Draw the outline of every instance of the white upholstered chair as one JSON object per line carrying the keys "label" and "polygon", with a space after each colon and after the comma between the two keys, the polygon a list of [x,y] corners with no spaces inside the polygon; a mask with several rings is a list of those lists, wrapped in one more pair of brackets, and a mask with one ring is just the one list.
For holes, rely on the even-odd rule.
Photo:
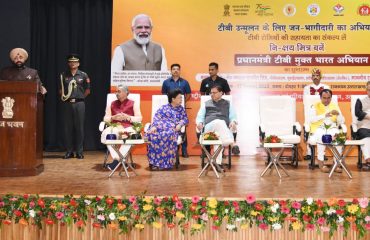
{"label": "white upholstered chair", "polygon": [[[351,129],[351,138],[354,140],[358,140],[358,136],[357,134],[358,128],[357,124],[358,122],[357,118],[355,114],[355,107],[357,99],[361,99],[367,96],[368,95],[351,95],[351,114],[352,118]],[[361,169],[363,164],[362,162],[363,154],[362,156],[362,151],[360,146],[358,146],[358,161],[357,166],[360,170]]]}

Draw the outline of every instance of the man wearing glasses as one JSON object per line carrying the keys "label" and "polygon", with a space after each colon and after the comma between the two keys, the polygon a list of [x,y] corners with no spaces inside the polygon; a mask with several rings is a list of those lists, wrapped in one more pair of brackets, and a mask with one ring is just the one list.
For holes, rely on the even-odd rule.
{"label": "man wearing glasses", "polygon": [[156,70],[167,71],[167,61],[165,56],[165,52],[162,46],[158,44],[151,41],[151,35],[153,27],[151,18],[147,15],[143,14],[139,14],[133,18],[132,23],[131,29],[133,33],[133,39],[121,44],[115,48],[111,64],[111,71],[130,70]]}
{"label": "man wearing glasses", "polygon": [[[234,109],[231,105],[229,101],[222,98],[223,92],[222,87],[218,85],[214,85],[210,90],[211,99],[205,102],[205,103],[200,109],[197,115],[196,120],[197,127],[200,132],[204,129],[204,133],[211,132],[215,132],[218,134],[223,146],[227,146],[233,144],[234,140],[233,133],[236,130],[237,122],[236,114]],[[222,162],[222,156],[220,153],[217,157],[216,162],[222,168],[221,164]],[[213,150],[216,151],[216,149]]]}

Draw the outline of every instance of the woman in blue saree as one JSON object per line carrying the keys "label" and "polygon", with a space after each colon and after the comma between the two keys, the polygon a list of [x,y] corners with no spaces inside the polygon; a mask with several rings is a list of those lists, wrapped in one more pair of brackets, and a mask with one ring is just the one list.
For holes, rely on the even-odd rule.
{"label": "woman in blue saree", "polygon": [[188,118],[184,108],[181,105],[182,102],[181,89],[176,89],[168,93],[168,103],[157,110],[153,119],[153,122],[146,134],[146,136],[149,142],[148,147],[148,156],[150,169],[171,169],[176,158],[177,146],[177,140],[182,126],[188,125]]}

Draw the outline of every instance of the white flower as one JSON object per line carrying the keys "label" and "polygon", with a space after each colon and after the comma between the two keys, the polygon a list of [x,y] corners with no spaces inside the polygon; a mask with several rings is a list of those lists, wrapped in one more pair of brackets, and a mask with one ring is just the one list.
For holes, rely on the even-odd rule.
{"label": "white flower", "polygon": [[336,210],[332,208],[330,208],[330,209],[326,211],[327,216],[328,215],[331,215],[337,212],[336,211]]}
{"label": "white flower", "polygon": [[85,201],[84,199],[84,201],[86,205],[90,205],[91,203],[91,201],[86,199]]}
{"label": "white flower", "polygon": [[35,216],[35,212],[32,208],[30,211],[29,209],[29,214],[33,219]]}
{"label": "white flower", "polygon": [[310,197],[306,199],[307,204],[310,205],[313,203],[313,199],[314,198]]}
{"label": "white flower", "polygon": [[272,212],[275,213],[276,213],[279,208],[279,204],[277,203],[276,203],[270,207]]}
{"label": "white flower", "polygon": [[208,221],[208,215],[205,213],[203,213],[200,217],[202,220],[207,221]]}
{"label": "white flower", "polygon": [[114,213],[110,213],[109,215],[109,219],[112,220],[112,221],[116,219],[116,217]]}
{"label": "white flower", "polygon": [[97,206],[98,211],[104,211],[104,208],[99,206]]}
{"label": "white flower", "polygon": [[342,223],[344,221],[343,217],[339,216],[338,217],[337,223]]}
{"label": "white flower", "polygon": [[229,210],[227,209],[225,209],[225,213],[228,214],[229,212]]}
{"label": "white flower", "polygon": [[236,218],[236,220],[234,221],[239,222],[245,220],[245,217],[240,217],[242,218]]}
{"label": "white flower", "polygon": [[97,218],[99,220],[104,221],[105,219],[104,215],[98,215]]}
{"label": "white flower", "polygon": [[227,224],[226,228],[228,229],[226,230],[232,230],[236,228],[236,226],[232,224]]}
{"label": "white flower", "polygon": [[272,226],[273,229],[276,230],[280,230],[282,227],[280,223],[274,223]]}

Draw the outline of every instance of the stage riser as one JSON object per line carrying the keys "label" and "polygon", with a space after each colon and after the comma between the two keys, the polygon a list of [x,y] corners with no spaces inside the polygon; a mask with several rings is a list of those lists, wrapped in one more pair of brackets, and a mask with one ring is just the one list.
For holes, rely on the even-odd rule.
{"label": "stage riser", "polygon": [[[317,234],[316,231],[310,231],[302,232],[298,230],[292,231],[288,231],[288,224],[285,225],[283,229],[276,231],[262,230],[255,227],[239,230],[238,232],[228,231],[224,228],[227,226],[221,226],[220,230],[216,231],[209,228],[200,233],[191,235],[189,230],[183,234],[179,228],[168,229],[162,221],[163,227],[159,229],[155,229],[147,224],[142,231],[136,229],[132,230],[130,234],[119,234],[119,230],[113,229],[101,229],[93,228],[91,224],[91,219],[89,219],[83,232],[79,230],[76,225],[68,227],[57,224],[44,226],[41,230],[36,226],[28,225],[26,226],[18,224],[3,225],[0,230],[0,240],[9,240],[13,239],[20,240],[109,240],[113,239],[118,240],[230,240],[294,240],[352,240],[359,239],[358,233],[354,231],[350,230],[345,238],[343,232],[336,232],[331,239],[328,232]],[[370,239],[370,231],[368,233],[363,239]]]}

